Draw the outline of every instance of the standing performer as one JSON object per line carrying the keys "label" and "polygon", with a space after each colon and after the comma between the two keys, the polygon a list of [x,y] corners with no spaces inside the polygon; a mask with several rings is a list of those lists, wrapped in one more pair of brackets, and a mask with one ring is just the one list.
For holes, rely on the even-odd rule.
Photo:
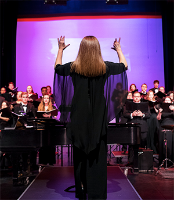
{"label": "standing performer", "polygon": [[[112,120],[115,116],[114,109],[114,104],[111,106],[108,102],[109,97],[111,98],[116,83],[114,83],[114,75],[120,74],[122,78],[122,81],[118,80],[117,81],[122,83],[124,89],[127,89],[127,82],[125,70],[127,69],[127,63],[120,46],[120,40],[115,39],[112,49],[116,50],[120,63],[104,62],[101,54],[100,45],[96,37],[92,36],[87,36],[82,39],[77,57],[75,61],[62,65],[62,60],[63,50],[70,45],[65,45],[65,37],[61,36],[58,40],[58,44],[59,48],[55,64],[54,91],[54,95],[57,106],[61,104],[71,105],[70,123],[68,124],[67,131],[68,137],[72,140],[73,148],[74,170],[76,193],[76,198],[82,199],[86,199],[86,194],[88,195],[88,199],[107,199],[107,143],[106,139],[107,127],[107,121],[112,117],[108,115],[107,110],[111,110],[113,113]],[[66,87],[68,82],[72,83],[73,87]],[[110,77],[112,77],[112,81],[108,81]],[[62,91],[62,96],[58,93]],[[123,84],[123,78],[125,82]],[[70,100],[72,95],[72,101]]]}

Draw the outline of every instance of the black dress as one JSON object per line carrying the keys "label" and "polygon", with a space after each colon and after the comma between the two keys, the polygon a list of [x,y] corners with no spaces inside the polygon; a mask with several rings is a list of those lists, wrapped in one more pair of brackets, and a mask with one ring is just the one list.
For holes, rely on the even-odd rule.
{"label": "black dress", "polygon": [[[118,63],[106,62],[106,74],[101,76],[93,77],[88,77],[80,75],[74,72],[70,74],[70,68],[71,62],[64,65],[57,65],[55,69],[55,73],[61,76],[70,76],[73,84],[73,95],[72,100],[67,101],[72,104],[71,105],[70,123],[68,124],[67,131],[68,137],[71,139],[74,146],[74,167],[76,190],[76,197],[79,197],[81,190],[81,182],[87,190],[89,200],[90,199],[107,199],[107,158],[106,154],[107,150],[106,146],[107,144],[106,138],[108,117],[107,108],[111,106],[105,103],[108,101],[109,96],[112,96],[112,91],[110,91],[112,84],[108,83],[106,88],[106,83],[108,79],[111,75],[119,74],[125,71],[126,69],[123,63]],[[57,107],[59,107],[58,100],[59,96],[58,93],[56,99],[56,92],[63,88],[59,88],[66,84],[65,78],[60,85],[59,79],[55,78],[54,83],[54,94]],[[64,92],[67,94],[62,97],[63,100],[67,99],[66,95],[69,95],[72,91],[68,86]],[[123,82],[123,87],[127,89],[127,79]],[[105,89],[109,91],[108,95],[104,95]],[[112,106],[113,113],[113,117],[115,117],[114,108]],[[116,87],[114,83],[113,88]],[[121,79],[123,80],[123,76]]]}

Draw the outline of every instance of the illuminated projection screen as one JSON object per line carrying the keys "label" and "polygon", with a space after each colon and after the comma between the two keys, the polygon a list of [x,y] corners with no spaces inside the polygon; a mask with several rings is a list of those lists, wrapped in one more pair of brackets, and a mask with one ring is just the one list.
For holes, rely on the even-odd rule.
{"label": "illuminated projection screen", "polygon": [[114,39],[121,37],[121,44],[122,50],[127,60],[129,68],[127,72],[128,78],[128,84],[135,83],[138,89],[141,90],[141,84],[146,83],[149,89],[153,87],[153,81],[157,78],[160,82],[160,86],[164,86],[164,73],[163,50],[162,20],[161,16],[109,16],[81,17],[59,17],[55,18],[29,19],[30,18],[22,19],[18,19],[17,26],[16,53],[16,85],[20,91],[26,91],[27,85],[32,85],[35,92],[41,95],[40,90],[42,86],[53,85],[54,69],[54,65],[58,49],[57,38],[61,36],[66,36],[66,43],[71,45],[64,51],[63,58],[63,63],[74,61],[77,55],[80,42],[84,36],[91,35],[96,36],[100,42],[103,59],[106,61],[118,62],[118,58],[116,52],[111,49]]}

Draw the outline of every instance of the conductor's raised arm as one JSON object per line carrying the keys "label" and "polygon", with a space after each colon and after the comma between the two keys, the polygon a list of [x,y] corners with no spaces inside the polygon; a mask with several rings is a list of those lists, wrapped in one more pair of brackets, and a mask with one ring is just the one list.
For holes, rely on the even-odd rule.
{"label": "conductor's raised arm", "polygon": [[62,64],[62,62],[63,50],[71,44],[65,45],[65,36],[62,37],[62,35],[59,39],[58,37],[58,47],[59,47],[57,56],[55,64],[55,68],[57,64],[63,65]]}
{"label": "conductor's raised arm", "polygon": [[124,64],[127,69],[128,65],[124,55],[123,56],[123,51],[122,53],[120,42],[121,38],[119,38],[118,42],[116,38],[115,41],[114,41],[112,49],[113,49],[117,52],[119,60],[119,62]]}

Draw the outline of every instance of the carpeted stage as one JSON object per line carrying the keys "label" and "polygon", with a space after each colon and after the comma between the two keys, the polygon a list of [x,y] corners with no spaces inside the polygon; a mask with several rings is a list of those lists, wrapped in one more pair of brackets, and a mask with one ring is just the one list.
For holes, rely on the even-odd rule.
{"label": "carpeted stage", "polygon": [[[74,182],[73,167],[69,166],[71,167],[45,167],[32,183],[31,183],[21,196],[18,198],[21,200],[27,199],[34,200],[45,200],[43,199],[50,200],[63,200],[76,199],[75,196],[75,188],[73,188],[68,192],[63,191],[70,186],[74,185]],[[141,198],[127,178],[119,167],[113,166],[108,166],[107,171],[108,174],[107,183],[108,188],[107,189],[108,200],[116,199],[123,200],[134,200],[141,199]]]}

